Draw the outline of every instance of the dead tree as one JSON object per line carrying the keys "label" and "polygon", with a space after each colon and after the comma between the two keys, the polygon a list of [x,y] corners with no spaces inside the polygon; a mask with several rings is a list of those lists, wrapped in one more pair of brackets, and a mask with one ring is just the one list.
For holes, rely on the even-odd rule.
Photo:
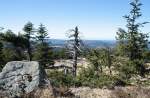
{"label": "dead tree", "polygon": [[67,44],[68,44],[67,47],[69,50],[69,54],[70,52],[73,58],[73,64],[72,71],[74,76],[76,77],[77,71],[77,62],[79,53],[81,50],[81,45],[83,45],[81,40],[80,40],[78,27],[75,27],[75,29],[69,30],[69,39],[70,39]]}

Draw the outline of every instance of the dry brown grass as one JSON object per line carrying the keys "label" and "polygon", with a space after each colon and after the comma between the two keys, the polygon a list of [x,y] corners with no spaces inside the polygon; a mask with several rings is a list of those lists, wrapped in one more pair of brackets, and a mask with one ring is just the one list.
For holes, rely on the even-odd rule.
{"label": "dry brown grass", "polygon": [[[16,98],[55,98],[54,94],[51,88],[40,88],[32,92],[27,94],[23,94],[19,97]],[[0,93],[0,98],[11,98],[7,96],[9,95],[4,92],[2,90]]]}
{"label": "dry brown grass", "polygon": [[63,87],[55,88],[54,87],[55,96],[56,94],[57,98],[75,98],[74,94],[70,91],[71,90],[67,87],[61,86]]}
{"label": "dry brown grass", "polygon": [[0,98],[8,98],[8,94],[4,93],[5,92],[0,91]]}
{"label": "dry brown grass", "polygon": [[110,98],[150,98],[150,88],[135,87],[130,87],[122,88],[124,87],[120,87],[116,88],[116,89],[112,91],[112,97]]}
{"label": "dry brown grass", "polygon": [[[42,88],[28,94],[22,95],[20,98],[150,98],[150,88],[138,87],[128,86],[130,87],[114,87],[116,88],[112,90],[106,89],[92,89],[88,88],[90,89],[80,88],[75,88],[75,92],[74,93],[71,91],[66,87],[55,88],[55,91],[57,95],[58,96],[54,97],[54,96],[51,91],[47,88]],[[0,98],[10,98],[6,96],[8,95],[1,92],[0,93]]]}
{"label": "dry brown grass", "polygon": [[49,88],[41,88],[39,89],[35,90],[37,91],[30,92],[32,93],[22,95],[21,98],[55,98],[53,91]]}

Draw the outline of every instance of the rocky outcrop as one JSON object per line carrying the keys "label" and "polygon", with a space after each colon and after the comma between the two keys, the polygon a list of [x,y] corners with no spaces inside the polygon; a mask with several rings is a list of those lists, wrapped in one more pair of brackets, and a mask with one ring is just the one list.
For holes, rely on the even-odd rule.
{"label": "rocky outcrop", "polygon": [[[8,62],[0,74],[0,90],[6,93],[10,96],[13,97],[24,95],[28,94],[32,92],[37,92],[41,91],[42,92],[43,90],[47,90],[48,93],[49,91],[50,96],[45,98],[53,98],[53,93],[52,88],[49,81],[46,76],[45,72],[40,66],[38,62],[34,61],[29,62],[25,61],[11,61],[13,62]],[[46,88],[42,90],[41,89],[41,88]]]}

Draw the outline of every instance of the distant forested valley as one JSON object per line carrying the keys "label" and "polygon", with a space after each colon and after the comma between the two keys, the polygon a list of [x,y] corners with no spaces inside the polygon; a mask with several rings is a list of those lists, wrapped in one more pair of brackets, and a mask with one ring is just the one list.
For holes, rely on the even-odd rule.
{"label": "distant forested valley", "polygon": [[[110,47],[115,47],[117,43],[115,40],[83,40],[83,42],[87,47],[92,48],[97,48],[109,46]],[[51,39],[47,40],[51,45],[56,46],[64,47],[66,44],[67,40],[55,39]]]}

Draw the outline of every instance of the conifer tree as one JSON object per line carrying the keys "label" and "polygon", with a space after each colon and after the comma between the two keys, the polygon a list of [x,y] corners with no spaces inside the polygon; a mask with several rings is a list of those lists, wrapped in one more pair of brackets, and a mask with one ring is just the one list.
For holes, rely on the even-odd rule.
{"label": "conifer tree", "polygon": [[31,62],[32,58],[32,47],[31,49],[32,45],[31,47],[31,41],[33,37],[32,38],[34,27],[33,29],[33,24],[30,22],[29,22],[26,24],[25,25],[23,29],[25,31],[25,35],[24,35],[27,40],[27,48],[28,58]]}
{"label": "conifer tree", "polygon": [[[120,46],[122,51],[121,52],[128,57],[129,57],[130,61],[143,61],[143,54],[148,48],[148,36],[149,38],[148,34],[143,33],[140,31],[140,27],[144,27],[142,26],[148,22],[139,23],[138,20],[142,15],[141,11],[140,11],[141,9],[140,8],[142,4],[141,4],[139,0],[134,0],[130,3],[131,7],[132,7],[130,12],[129,15],[125,15],[124,17],[127,21],[127,25],[126,26],[128,30],[126,31],[122,29],[119,29],[119,31],[117,33],[118,36],[117,37],[118,43],[119,41],[119,46]],[[143,76],[144,68],[143,64],[142,64],[138,62],[136,62],[137,64],[137,68],[139,68],[138,72],[139,70],[141,74],[141,76],[142,74]]]}
{"label": "conifer tree", "polygon": [[48,34],[46,28],[43,24],[40,24],[38,29],[37,36],[37,40],[41,42],[39,43],[44,43],[46,39],[47,37],[48,39]]}
{"label": "conifer tree", "polygon": [[[5,53],[7,53],[6,50],[9,48],[9,50],[15,51],[13,52],[15,55],[15,57],[12,56],[12,58],[15,58],[12,60],[23,60],[25,58],[24,53],[24,51],[27,45],[27,41],[23,36],[22,34],[18,34],[18,35],[11,31],[12,30],[8,30],[5,32],[0,34],[1,38],[0,38],[3,43],[5,43],[9,44],[9,47],[6,47],[7,49],[2,49],[4,50],[3,53],[5,50]],[[9,57],[11,57],[10,54]],[[5,60],[8,61],[10,60]],[[7,46],[6,44],[5,46]]]}
{"label": "conifer tree", "polygon": [[46,42],[46,40],[48,37],[48,35],[46,27],[42,24],[40,24],[38,29],[37,32],[37,36],[36,36],[38,43],[37,41],[35,56],[34,54],[34,59],[39,61],[41,65],[45,66],[48,65],[53,64],[52,55],[52,51],[50,47],[48,42]]}

